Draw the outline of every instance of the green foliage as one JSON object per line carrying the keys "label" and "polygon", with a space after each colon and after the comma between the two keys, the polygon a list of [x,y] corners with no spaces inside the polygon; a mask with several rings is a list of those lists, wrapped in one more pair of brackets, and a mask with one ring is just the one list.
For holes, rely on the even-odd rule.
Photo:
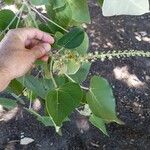
{"label": "green foliage", "polygon": [[17,105],[16,101],[11,99],[5,98],[0,98],[0,105],[1,105],[5,108],[10,110],[11,109],[12,109],[17,106]]}
{"label": "green foliage", "polygon": [[65,48],[72,49],[77,48],[75,47],[81,46],[79,45],[83,42],[84,38],[84,31],[82,29],[78,28],[73,28],[70,32],[65,34],[63,37],[58,40],[57,44]]}
{"label": "green foliage", "polygon": [[[2,31],[8,26],[15,16],[15,14],[10,10],[1,10],[0,13],[0,31]],[[17,19],[15,19],[13,23],[9,26],[9,30],[11,28],[15,28],[17,21]]]}
{"label": "green foliage", "polygon": [[103,119],[94,115],[91,115],[89,119],[89,120],[93,125],[101,130],[104,134],[108,136],[108,134],[106,130],[105,123]]}
{"label": "green foliage", "polygon": [[34,5],[45,5],[49,3],[49,0],[31,0],[31,3]]}
{"label": "green foliage", "polygon": [[82,98],[82,92],[79,85],[75,83],[70,82],[56,89],[49,92],[46,99],[46,106],[48,113],[52,118],[56,126],[61,126],[64,119],[78,106]]}
{"label": "green foliage", "polygon": [[113,94],[111,88],[108,83],[104,78],[96,76],[93,76],[90,83],[90,89],[86,96],[87,103],[88,103],[91,110],[94,115],[99,117],[103,119],[109,121],[107,122],[112,122],[114,121],[118,123],[119,123],[119,121],[116,115],[115,107],[115,100],[113,96]]}
{"label": "green foliage", "polygon": [[[150,57],[150,52],[132,50],[128,51],[116,51],[88,53],[89,45],[89,38],[82,25],[91,21],[89,11],[87,0],[37,0],[25,1],[23,2],[19,0],[15,1],[11,0],[4,0],[7,5],[15,2],[18,11],[15,15],[11,10],[0,10],[0,38],[2,38],[9,29],[21,27],[35,27],[40,29],[53,35],[55,39],[55,42],[52,46],[53,50],[51,51],[48,63],[36,62],[37,69],[41,72],[34,76],[30,74],[18,79],[13,80],[10,84],[7,90],[15,99],[15,100],[0,98],[0,104],[6,108],[11,109],[17,106],[17,103],[24,104],[20,96],[24,96],[30,100],[30,104],[29,109],[24,106],[26,110],[33,115],[42,123],[46,126],[54,126],[60,135],[60,128],[65,121],[68,121],[68,118],[72,112],[80,106],[84,106],[84,110],[79,112],[83,115],[88,116],[91,123],[106,135],[108,135],[105,125],[106,123],[115,122],[120,124],[124,123],[118,119],[115,108],[116,106],[114,97],[111,88],[106,79],[97,76],[91,77],[90,86],[85,88],[82,84],[86,79],[90,69],[92,62],[98,59],[102,61],[107,59],[136,56]],[[102,8],[103,13],[114,13],[113,8],[120,4],[120,2],[115,5],[113,0],[109,8],[106,0],[96,0]],[[37,112],[32,109],[32,102],[39,97],[44,108],[45,112],[42,116]],[[46,15],[43,15],[35,6],[45,5],[46,11]],[[139,14],[140,10],[133,11],[129,6],[128,11],[130,13]],[[128,5],[133,5],[133,0],[129,0],[132,2]],[[140,1],[135,3],[139,6]],[[124,8],[118,11],[124,11]]]}

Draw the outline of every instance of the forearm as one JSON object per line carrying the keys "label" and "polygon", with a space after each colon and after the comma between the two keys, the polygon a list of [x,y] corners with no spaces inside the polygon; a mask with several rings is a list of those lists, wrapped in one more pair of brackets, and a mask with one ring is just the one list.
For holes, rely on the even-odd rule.
{"label": "forearm", "polygon": [[11,80],[9,77],[9,74],[5,72],[0,70],[0,92],[1,92],[6,89],[9,84]]}

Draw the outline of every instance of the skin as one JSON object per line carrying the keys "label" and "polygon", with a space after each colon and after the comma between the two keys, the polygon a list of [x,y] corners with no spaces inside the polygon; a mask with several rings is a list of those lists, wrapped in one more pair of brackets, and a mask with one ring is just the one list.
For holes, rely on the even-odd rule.
{"label": "skin", "polygon": [[10,81],[14,79],[22,76],[25,74],[33,67],[36,60],[39,59],[46,61],[48,60],[48,56],[47,54],[51,49],[51,44],[55,43],[54,42],[54,39],[48,34],[37,29],[33,28],[21,28],[17,29],[14,29],[9,31],[0,43],[0,92],[2,91],[9,85]]}

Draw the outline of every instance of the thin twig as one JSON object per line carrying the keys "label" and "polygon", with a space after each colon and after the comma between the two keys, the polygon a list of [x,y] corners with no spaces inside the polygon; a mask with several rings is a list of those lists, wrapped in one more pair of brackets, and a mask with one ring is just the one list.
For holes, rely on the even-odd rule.
{"label": "thin twig", "polygon": [[70,32],[64,28],[56,23],[45,16],[41,13],[36,10],[36,9],[32,7],[30,8],[38,14],[38,15],[42,17],[46,20],[50,22],[55,25],[61,29],[66,32]]}
{"label": "thin twig", "polygon": [[24,10],[24,5],[23,5],[20,11],[19,17],[16,25],[16,28],[18,28],[21,18],[23,10]]}
{"label": "thin twig", "polygon": [[38,28],[38,25],[35,20],[33,16],[32,17],[32,12],[30,7],[26,2],[25,4],[28,10],[30,16],[36,28]]}
{"label": "thin twig", "polygon": [[50,69],[50,73],[52,81],[56,89],[57,87],[57,85],[55,80],[53,76],[53,70],[52,72],[53,68],[52,70],[53,64],[53,58],[51,58]]}

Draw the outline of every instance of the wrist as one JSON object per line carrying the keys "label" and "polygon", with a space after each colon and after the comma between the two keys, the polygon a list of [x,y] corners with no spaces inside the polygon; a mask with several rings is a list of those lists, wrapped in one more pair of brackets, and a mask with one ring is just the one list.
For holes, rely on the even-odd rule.
{"label": "wrist", "polygon": [[11,78],[9,72],[8,72],[4,70],[0,70],[0,92],[1,92],[6,89],[9,84],[11,80]]}

